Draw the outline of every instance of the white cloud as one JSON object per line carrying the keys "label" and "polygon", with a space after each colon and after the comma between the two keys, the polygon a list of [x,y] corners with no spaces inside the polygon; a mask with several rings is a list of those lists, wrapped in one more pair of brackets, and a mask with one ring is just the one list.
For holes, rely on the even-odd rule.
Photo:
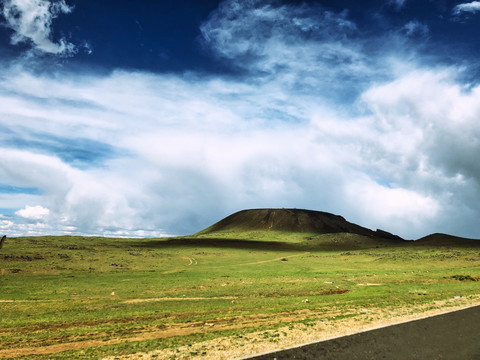
{"label": "white cloud", "polygon": [[442,72],[434,71],[416,71],[406,74],[393,82],[373,88],[364,94],[363,98],[374,113],[382,130],[391,133],[398,133],[400,137],[398,143],[389,141],[389,151],[401,154],[418,163],[419,159],[417,155],[419,151],[426,157],[422,160],[444,172],[446,176],[455,176],[459,174],[473,178],[480,182],[480,166],[468,155],[477,153],[480,149],[478,143],[480,135],[477,125],[477,120],[480,115],[480,88],[476,87],[468,91],[457,84],[454,80],[456,74],[452,71],[447,70]]}
{"label": "white cloud", "polygon": [[480,167],[472,154],[477,154],[480,150],[480,132],[476,121],[480,115],[480,87],[467,90],[456,82],[457,73],[453,68],[441,71],[427,70],[418,70],[405,74],[394,81],[380,86],[373,87],[363,95],[363,99],[373,113],[379,138],[368,153],[368,160],[372,168],[377,167],[375,172],[386,178],[387,173],[392,183],[403,188],[414,190],[430,198],[434,198],[439,205],[436,224],[447,232],[454,228],[458,232],[466,231],[455,225],[458,221],[465,225],[466,214],[462,220],[451,220],[459,214],[480,213],[480,208],[478,204],[480,179]]}
{"label": "white cloud", "polygon": [[417,190],[411,190],[403,188],[393,188],[381,185],[367,177],[367,178],[352,182],[348,185],[346,190],[351,198],[356,198],[364,207],[364,214],[363,222],[369,226],[388,229],[389,231],[403,233],[406,225],[418,232],[423,227],[425,223],[436,217],[440,209],[440,205],[438,201],[427,195],[423,194]]}
{"label": "white cloud", "polygon": [[[3,183],[39,190],[37,194],[0,194],[0,208],[14,208],[18,215],[0,220],[5,232],[16,235],[50,233],[110,235],[157,236],[167,233],[184,234],[198,231],[234,211],[256,207],[295,207],[334,212],[362,225],[382,228],[408,238],[416,238],[435,231],[453,232],[458,235],[479,236],[476,219],[480,213],[480,167],[470,155],[479,153],[480,134],[475,122],[480,116],[480,88],[466,89],[458,83],[458,69],[422,68],[391,52],[368,53],[363,46],[348,39],[356,28],[345,13],[335,14],[316,8],[270,5],[257,2],[228,1],[201,28],[216,54],[244,69],[244,77],[201,76],[197,74],[167,75],[117,70],[108,75],[60,73],[49,77],[35,74],[20,66],[0,69],[0,126],[9,130],[1,133],[0,177]],[[81,167],[63,154],[76,151],[70,147],[77,138],[108,146],[112,154],[98,162],[86,160]],[[50,213],[39,222],[23,217],[27,204],[36,204]],[[60,150],[50,147],[52,136],[61,144]],[[352,101],[343,97],[353,86],[355,91]],[[454,221],[446,221],[451,214],[463,214]]]}
{"label": "white cloud", "polygon": [[403,29],[405,32],[407,36],[420,35],[426,35],[430,32],[428,26],[416,20],[413,20],[404,25]]}
{"label": "white cloud", "polygon": [[407,0],[387,0],[387,3],[394,6],[396,9],[400,9],[404,7]]}
{"label": "white cloud", "polygon": [[[101,231],[106,231],[110,228],[116,228],[134,231],[133,214],[124,194],[129,193],[128,186],[114,175],[98,170],[92,173],[73,168],[53,156],[37,154],[29,151],[22,151],[6,149],[2,149],[2,160],[0,164],[0,176],[6,181],[10,183],[22,184],[40,189],[42,195],[35,198],[44,205],[35,207],[28,206],[24,209],[19,210],[14,214],[27,219],[44,219],[48,215],[48,220],[62,228],[74,226],[88,232]],[[135,198],[135,194],[131,194],[131,198]],[[95,178],[103,179],[99,181]]]}
{"label": "white cloud", "polygon": [[[324,9],[320,6],[297,6],[259,0],[244,1],[228,0],[220,4],[219,8],[202,24],[201,29],[205,44],[211,49],[216,56],[229,62],[231,66],[248,71],[256,75],[257,81],[268,80],[273,76],[282,81],[284,86],[294,88],[301,87],[307,92],[314,89],[326,93],[338,94],[338,81],[348,82],[353,92],[363,81],[364,77],[373,76],[372,69],[367,66],[368,58],[361,50],[361,43],[349,39],[357,32],[356,25],[348,19],[347,12],[333,13]],[[377,74],[381,73],[382,67],[377,67]]]}
{"label": "white cloud", "polygon": [[[463,121],[476,115],[473,107],[461,104],[470,96],[463,95],[451,80],[453,74],[419,70],[365,92],[361,105],[369,111],[360,117],[343,114],[336,109],[321,107],[310,97],[284,87],[280,79],[259,85],[250,85],[229,80],[191,79],[140,73],[117,72],[107,77],[64,77],[58,80],[22,74],[5,77],[3,87],[14,91],[13,99],[20,97],[30,112],[16,112],[11,108],[1,110],[3,122],[14,116],[32,132],[51,130],[57,136],[70,136],[72,126],[77,134],[121,147],[124,153],[110,160],[101,168],[76,169],[52,155],[3,148],[0,164],[0,176],[8,183],[41,189],[41,195],[35,195],[35,200],[50,211],[48,228],[19,223],[17,227],[31,233],[61,229],[66,233],[138,234],[145,228],[146,234],[191,233],[238,209],[256,207],[303,207],[339,213],[364,225],[394,230],[406,237],[422,236],[425,224],[435,220],[448,197],[440,188],[453,180],[443,169],[444,163],[434,163],[424,135],[430,121],[438,125],[432,136],[449,129],[439,114]],[[35,98],[43,94],[42,88],[46,89],[45,97],[60,100],[69,98],[57,116],[48,102],[36,103]],[[272,118],[271,113],[299,115],[292,121]],[[448,191],[460,193],[472,185],[458,183]],[[88,120],[92,116],[102,119],[99,127]],[[70,114],[67,122],[61,122],[61,113]],[[382,181],[394,182],[393,188],[381,185]],[[10,130],[20,126],[10,121]],[[367,218],[364,206],[371,205]],[[423,169],[416,159],[424,159]],[[277,101],[284,96],[291,101]],[[24,80],[33,86],[23,87]]]}
{"label": "white cloud", "polygon": [[73,10],[62,0],[52,2],[49,0],[2,0],[3,8],[1,12],[5,19],[6,25],[16,32],[11,37],[12,44],[17,44],[23,42],[31,43],[35,49],[46,53],[68,55],[75,52],[75,46],[62,38],[55,42],[51,40],[51,29],[52,21],[60,14],[65,13],[69,13]]}
{"label": "white cloud", "polygon": [[459,4],[454,7],[453,12],[453,13],[457,15],[463,12],[466,12],[475,13],[480,10],[480,2],[478,1],[474,1],[472,2]]}
{"label": "white cloud", "polygon": [[9,220],[5,220],[1,218],[0,219],[0,229],[3,231],[8,230],[14,226],[14,222]]}
{"label": "white cloud", "polygon": [[43,207],[39,205],[35,206],[31,206],[27,205],[24,209],[21,209],[15,212],[15,214],[26,219],[37,220],[43,220],[47,218],[50,213],[49,209]]}

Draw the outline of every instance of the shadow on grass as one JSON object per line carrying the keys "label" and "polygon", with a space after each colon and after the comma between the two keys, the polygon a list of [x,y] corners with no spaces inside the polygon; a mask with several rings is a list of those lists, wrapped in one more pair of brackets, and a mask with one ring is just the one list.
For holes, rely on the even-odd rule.
{"label": "shadow on grass", "polygon": [[341,243],[328,240],[315,241],[307,238],[303,241],[298,242],[266,241],[232,238],[202,237],[188,237],[183,237],[164,239],[151,239],[153,240],[130,243],[131,246],[142,248],[164,248],[187,247],[218,248],[243,249],[261,251],[283,251],[287,252],[296,251],[347,251],[364,250],[380,248],[391,248],[420,249],[431,248],[429,249],[450,248],[476,248],[480,247],[480,241],[478,240],[449,237],[445,238],[419,241],[397,241],[386,239],[364,238]]}
{"label": "shadow on grass", "polygon": [[[143,241],[136,244],[130,244],[133,246],[147,248],[164,248],[187,247],[218,248],[243,249],[261,251],[283,251],[287,252],[296,251],[313,251],[317,250],[328,251],[348,251],[375,248],[380,246],[377,244],[361,244],[357,243],[343,244],[336,244],[325,242],[321,243],[309,240],[295,243],[276,241],[263,241],[243,239],[221,238],[211,238],[205,237],[197,238],[184,237],[180,238],[173,238],[162,240]],[[398,244],[392,243],[383,243],[381,247],[392,246],[398,246]]]}
{"label": "shadow on grass", "polygon": [[242,249],[268,251],[294,251],[296,250],[305,251],[312,248],[307,245],[309,244],[299,243],[288,243],[277,241],[262,241],[241,239],[223,238],[173,238],[165,240],[154,240],[146,242],[142,242],[134,245],[139,247],[156,248],[188,247],[217,248],[223,248]]}

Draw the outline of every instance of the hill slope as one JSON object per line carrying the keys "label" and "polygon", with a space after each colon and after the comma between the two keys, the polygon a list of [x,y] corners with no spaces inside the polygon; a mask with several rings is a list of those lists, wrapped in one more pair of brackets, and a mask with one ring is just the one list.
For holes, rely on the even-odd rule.
{"label": "hill slope", "polygon": [[477,239],[464,238],[446,234],[440,233],[434,233],[419,239],[415,241],[415,244],[420,245],[424,245],[447,246],[476,246],[480,245],[480,241]]}
{"label": "hill slope", "polygon": [[198,233],[198,235],[203,235],[221,232],[244,231],[279,231],[305,233],[325,234],[336,233],[351,233],[365,236],[378,237],[393,240],[403,240],[402,238],[382,230],[373,231],[371,230],[347,221],[341,216],[325,212],[300,209],[252,209],[240,211],[229,216]]}

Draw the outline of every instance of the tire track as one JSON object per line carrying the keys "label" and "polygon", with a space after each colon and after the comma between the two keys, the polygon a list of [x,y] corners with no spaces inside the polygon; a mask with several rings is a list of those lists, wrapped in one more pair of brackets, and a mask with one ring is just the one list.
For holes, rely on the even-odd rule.
{"label": "tire track", "polygon": [[249,265],[253,265],[266,263],[278,261],[289,258],[301,256],[306,255],[311,253],[309,252],[305,252],[301,254],[292,255],[283,257],[276,258],[274,259],[266,260],[255,262],[248,263],[238,264],[240,266]]}

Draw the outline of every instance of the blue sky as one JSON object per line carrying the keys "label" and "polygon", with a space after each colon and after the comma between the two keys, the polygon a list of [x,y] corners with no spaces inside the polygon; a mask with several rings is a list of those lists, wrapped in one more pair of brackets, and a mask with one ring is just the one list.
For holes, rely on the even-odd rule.
{"label": "blue sky", "polygon": [[75,234],[117,236],[153,236],[192,234],[236,211],[247,208],[270,207],[293,207],[333,212],[366,227],[385,229],[406,238],[417,238],[436,231],[480,239],[478,221],[480,214],[480,108],[479,63],[480,2],[412,0],[354,1],[235,1],[97,1],[0,0],[0,232],[10,235]]}

